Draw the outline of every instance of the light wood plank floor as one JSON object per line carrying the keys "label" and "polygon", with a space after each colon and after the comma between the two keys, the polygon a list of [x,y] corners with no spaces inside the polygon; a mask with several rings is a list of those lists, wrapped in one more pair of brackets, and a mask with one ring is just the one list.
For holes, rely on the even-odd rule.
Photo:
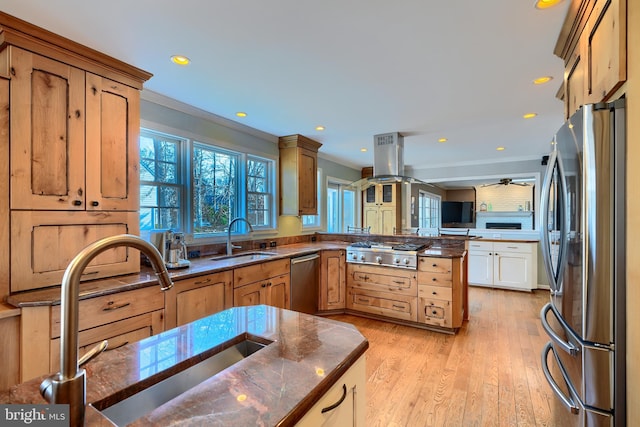
{"label": "light wood plank floor", "polygon": [[530,293],[475,287],[469,287],[470,319],[454,336],[348,315],[335,315],[330,318],[354,324],[369,341],[370,347],[367,353],[367,427],[446,426],[569,426],[574,422],[553,394],[540,369],[540,352],[548,340],[539,320],[540,309],[548,300],[548,291],[537,291]]}

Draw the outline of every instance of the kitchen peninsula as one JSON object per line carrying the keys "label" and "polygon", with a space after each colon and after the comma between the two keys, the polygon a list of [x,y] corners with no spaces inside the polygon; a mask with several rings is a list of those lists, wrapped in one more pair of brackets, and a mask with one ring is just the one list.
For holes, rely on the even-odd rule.
{"label": "kitchen peninsula", "polygon": [[[278,308],[262,305],[232,308],[101,355],[86,365],[87,375],[87,407],[85,425],[106,425],[106,419],[100,411],[226,348],[230,344],[247,338],[268,345],[150,412],[136,414],[141,417],[130,425],[262,425],[268,426],[315,425],[316,416],[332,417],[330,410],[324,416],[314,413],[340,400],[344,383],[348,400],[338,407],[350,412],[347,419],[355,425],[364,425],[364,355],[369,342],[351,325]],[[45,403],[38,391],[41,377],[12,388],[6,397],[0,396],[5,403]]]}

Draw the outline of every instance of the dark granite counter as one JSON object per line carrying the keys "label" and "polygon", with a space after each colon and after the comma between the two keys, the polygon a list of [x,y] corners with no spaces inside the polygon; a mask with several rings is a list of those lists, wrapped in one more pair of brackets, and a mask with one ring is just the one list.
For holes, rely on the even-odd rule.
{"label": "dark granite counter", "polygon": [[[352,325],[292,311],[263,306],[236,307],[100,355],[85,366],[87,373],[87,402],[100,409],[145,388],[157,380],[196,363],[214,353],[231,340],[246,337],[272,343],[140,418],[131,425],[203,425],[286,426],[295,424],[331,386],[368,349],[368,341]],[[13,387],[8,393],[0,394],[0,403],[46,403],[39,393],[39,387],[42,377]],[[84,424],[89,426],[105,424],[105,418],[92,407],[88,407]]]}
{"label": "dark granite counter", "polygon": [[[347,244],[340,242],[315,242],[313,243],[301,243],[272,248],[248,251],[249,252],[267,252],[273,255],[267,259],[249,261],[245,260],[224,259],[216,260],[216,256],[199,258],[190,260],[192,264],[187,268],[170,270],[170,277],[179,284],[180,280],[231,269],[242,266],[308,254],[323,250],[342,249],[346,248]],[[80,300],[154,285],[158,282],[152,268],[143,266],[140,273],[82,282],[80,286]],[[49,288],[23,292],[11,295],[7,298],[7,303],[15,307],[55,305],[60,303],[60,286],[54,286]]]}

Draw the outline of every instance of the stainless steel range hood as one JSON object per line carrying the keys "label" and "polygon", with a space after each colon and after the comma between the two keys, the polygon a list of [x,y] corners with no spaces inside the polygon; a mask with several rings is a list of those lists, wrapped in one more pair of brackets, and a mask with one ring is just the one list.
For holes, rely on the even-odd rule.
{"label": "stainless steel range hood", "polygon": [[398,182],[410,184],[414,183],[419,184],[428,184],[418,179],[404,175],[404,137],[398,132],[382,134],[374,135],[374,159],[373,176],[356,181],[352,185],[361,187],[366,187],[373,184]]}

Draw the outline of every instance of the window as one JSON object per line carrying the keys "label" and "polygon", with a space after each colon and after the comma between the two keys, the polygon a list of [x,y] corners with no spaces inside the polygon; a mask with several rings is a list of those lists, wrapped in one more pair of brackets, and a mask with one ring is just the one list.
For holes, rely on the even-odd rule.
{"label": "window", "polygon": [[180,177],[180,151],[182,140],[155,133],[142,131],[140,139],[140,230],[167,229],[178,229],[182,220],[181,215],[181,201],[184,190]]}
{"label": "window", "polygon": [[424,191],[419,191],[419,229],[436,228],[440,227],[440,207],[441,197]]}
{"label": "window", "polygon": [[271,163],[262,159],[250,157],[247,163],[247,189],[248,219],[251,224],[258,227],[270,225],[271,208],[273,197],[273,189],[271,185],[272,180],[268,179],[271,175]]}
{"label": "window", "polygon": [[321,214],[320,216],[321,208],[321,185],[322,181],[321,178],[322,174],[320,168],[318,168],[317,173],[317,195],[318,199],[317,204],[317,215],[302,215],[302,229],[317,229],[321,228]]}
{"label": "window", "polygon": [[337,182],[329,180],[327,191],[327,232],[342,233],[346,232],[347,226],[356,226],[356,212],[357,206],[356,191],[344,183]]}
{"label": "window", "polygon": [[194,143],[192,155],[192,183],[193,231],[194,235],[204,233],[221,233],[226,231],[226,227],[233,218],[237,216],[238,209],[237,196],[237,170],[238,156],[200,143]]}
{"label": "window", "polygon": [[[140,140],[141,173],[140,222],[141,230],[149,231],[170,229],[192,234],[194,238],[210,237],[226,233],[229,222],[237,216],[246,217],[255,229],[275,229],[275,160],[269,159],[221,148],[211,144],[167,135],[142,129]],[[243,223],[237,223],[238,232],[247,231]]]}

